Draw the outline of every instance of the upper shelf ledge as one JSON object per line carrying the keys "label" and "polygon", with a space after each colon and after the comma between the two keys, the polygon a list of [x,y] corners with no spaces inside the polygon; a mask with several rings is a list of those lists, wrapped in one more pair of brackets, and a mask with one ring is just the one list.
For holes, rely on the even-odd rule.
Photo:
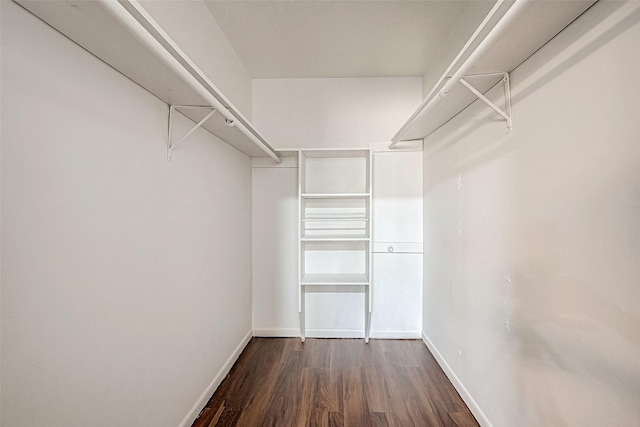
{"label": "upper shelf ledge", "polygon": [[[550,1],[517,0],[513,1],[497,0],[493,7],[436,83],[420,105],[392,138],[389,148],[393,148],[401,141],[417,140],[425,138],[459,113],[478,98],[487,101],[478,96],[506,78],[505,74],[511,73],[515,68],[555,36],[593,4],[596,0]],[[473,80],[475,92],[469,88]],[[501,114],[506,118],[510,126],[510,119]]]}
{"label": "upper shelf ledge", "polygon": [[[159,98],[169,105],[209,106],[217,111],[201,126],[247,155],[254,157],[270,157],[279,163],[280,159],[277,153],[256,130],[251,123],[224,95],[215,85],[178,46],[136,0],[117,0],[75,1],[71,0],[49,1],[16,0],[20,5],[87,50]],[[180,111],[197,123],[201,120],[198,109]]]}

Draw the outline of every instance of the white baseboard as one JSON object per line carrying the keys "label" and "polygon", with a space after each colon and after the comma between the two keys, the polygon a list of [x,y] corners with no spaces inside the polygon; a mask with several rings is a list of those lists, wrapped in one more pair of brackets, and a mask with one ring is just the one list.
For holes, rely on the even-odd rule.
{"label": "white baseboard", "polygon": [[492,425],[477,403],[449,365],[433,343],[423,331],[422,335],[422,339],[450,381],[470,410],[480,425],[482,427],[492,427]]}
{"label": "white baseboard", "polygon": [[[363,330],[359,329],[349,330],[327,329],[307,329],[307,338],[364,338]],[[398,331],[372,330],[370,333],[370,338],[375,339],[421,339],[421,332],[417,330],[413,331]],[[300,330],[297,328],[259,328],[254,330],[254,336],[259,337],[300,337]]]}
{"label": "white baseboard", "polygon": [[191,410],[185,417],[179,425],[179,427],[191,427],[193,423],[220,384],[227,375],[253,335],[251,329],[243,338],[233,352],[205,390]]}
{"label": "white baseboard", "polygon": [[253,328],[253,335],[256,337],[268,337],[291,338],[300,336],[300,329],[296,328]]}
{"label": "white baseboard", "polygon": [[370,333],[370,338],[375,339],[421,339],[421,332],[418,330],[402,330],[398,331],[388,330],[372,330]]}

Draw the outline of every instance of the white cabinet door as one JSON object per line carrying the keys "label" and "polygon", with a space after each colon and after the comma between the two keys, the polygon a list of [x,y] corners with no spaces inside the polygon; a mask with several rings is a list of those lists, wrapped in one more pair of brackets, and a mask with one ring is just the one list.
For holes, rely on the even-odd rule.
{"label": "white cabinet door", "polygon": [[420,338],[422,326],[423,228],[423,202],[422,151],[396,152],[374,152],[373,157],[373,296],[371,335],[375,338]]}
{"label": "white cabinet door", "polygon": [[373,152],[373,232],[374,242],[423,242],[423,220],[422,201],[423,197],[422,152],[418,151],[410,152]]}
{"label": "white cabinet door", "polygon": [[422,321],[422,283],[423,255],[419,253],[373,253],[373,294],[371,332],[373,338],[417,338],[421,337]]}

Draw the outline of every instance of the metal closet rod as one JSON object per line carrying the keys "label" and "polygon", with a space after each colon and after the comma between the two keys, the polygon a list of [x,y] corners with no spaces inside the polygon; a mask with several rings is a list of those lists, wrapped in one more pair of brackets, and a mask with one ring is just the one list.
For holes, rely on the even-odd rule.
{"label": "metal closet rod", "polygon": [[[448,75],[458,61],[466,52],[505,1],[506,0],[498,0],[473,34],[440,78],[423,102],[402,127],[392,138],[388,149],[393,149],[400,141],[403,134],[417,121],[418,117],[424,115],[434,107],[440,100],[448,95],[453,88],[473,65],[478,58],[484,53],[513,21],[518,15],[529,0],[515,0],[515,2],[493,27],[490,31],[475,49],[449,78]],[[438,88],[447,79],[442,87],[438,92]]]}
{"label": "metal closet rod", "polygon": [[124,25],[126,29],[149,49],[166,65],[181,78],[200,96],[213,108],[226,119],[234,122],[236,127],[266,154],[278,163],[282,161],[271,147],[257,136],[254,131],[247,128],[244,118],[240,114],[236,117],[218,98],[226,99],[206,76],[187,56],[136,0],[99,0],[102,6]]}

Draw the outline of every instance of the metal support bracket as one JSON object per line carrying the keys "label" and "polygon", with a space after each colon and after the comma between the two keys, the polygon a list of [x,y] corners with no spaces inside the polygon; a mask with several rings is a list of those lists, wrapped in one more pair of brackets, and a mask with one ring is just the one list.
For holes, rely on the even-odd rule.
{"label": "metal support bracket", "polygon": [[[506,124],[507,132],[511,132],[513,128],[512,123],[511,97],[510,88],[510,78],[508,73],[495,73],[491,74],[478,74],[470,76],[464,76],[460,79],[460,83],[468,89],[481,100],[506,120]],[[502,77],[501,83],[505,84],[504,85],[505,110],[503,110],[491,101],[467,81],[465,77],[497,76],[495,75],[501,75]]]}
{"label": "metal support bracket", "polygon": [[[171,162],[173,150],[182,142],[196,130],[202,126],[207,120],[211,118],[216,111],[213,107],[205,106],[172,105],[170,105],[169,112],[168,137],[167,144],[167,160]],[[204,109],[211,110],[206,116],[197,123],[187,132],[177,140],[174,141],[172,133],[173,123],[175,111],[179,112],[178,108],[187,109]]]}

